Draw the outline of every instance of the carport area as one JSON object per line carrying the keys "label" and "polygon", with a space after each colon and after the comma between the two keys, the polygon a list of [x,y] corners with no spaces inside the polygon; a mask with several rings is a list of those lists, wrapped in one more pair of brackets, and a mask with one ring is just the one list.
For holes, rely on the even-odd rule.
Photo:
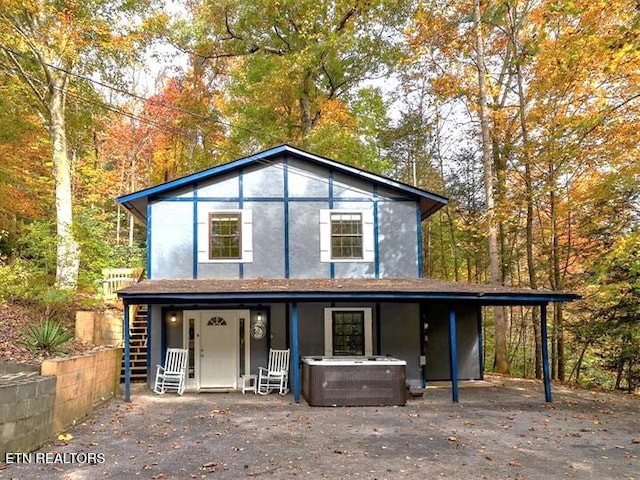
{"label": "carport area", "polygon": [[[0,478],[123,479],[213,478],[218,479],[258,478],[353,478],[376,479],[422,478],[580,478],[637,478],[640,471],[640,398],[627,395],[577,390],[555,385],[554,404],[546,403],[540,382],[487,376],[485,381],[459,384],[464,391],[459,404],[450,402],[450,386],[427,388],[424,398],[410,399],[405,407],[310,407],[304,402],[296,403],[292,395],[193,394],[156,396],[146,390],[135,393],[131,404],[118,397],[97,410],[96,416],[70,430],[69,436],[32,454],[32,462],[3,465]],[[91,454],[101,461],[91,464],[81,461]],[[60,460],[53,463],[36,463],[37,452],[41,459]]]}

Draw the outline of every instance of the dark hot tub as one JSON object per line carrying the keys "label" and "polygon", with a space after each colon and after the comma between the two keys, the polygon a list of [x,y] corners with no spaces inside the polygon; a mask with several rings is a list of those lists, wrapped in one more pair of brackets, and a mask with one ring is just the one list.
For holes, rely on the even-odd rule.
{"label": "dark hot tub", "polygon": [[363,406],[406,405],[406,361],[388,357],[302,357],[302,394],[310,406]]}

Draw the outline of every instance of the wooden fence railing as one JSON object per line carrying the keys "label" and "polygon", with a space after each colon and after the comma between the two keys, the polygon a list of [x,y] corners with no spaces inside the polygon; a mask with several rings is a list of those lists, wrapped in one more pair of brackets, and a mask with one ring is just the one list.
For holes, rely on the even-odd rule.
{"label": "wooden fence railing", "polygon": [[105,300],[115,300],[117,291],[133,284],[139,281],[143,274],[143,269],[137,268],[111,268],[109,269],[103,269],[102,274],[103,278],[100,280],[101,286],[101,292]]}

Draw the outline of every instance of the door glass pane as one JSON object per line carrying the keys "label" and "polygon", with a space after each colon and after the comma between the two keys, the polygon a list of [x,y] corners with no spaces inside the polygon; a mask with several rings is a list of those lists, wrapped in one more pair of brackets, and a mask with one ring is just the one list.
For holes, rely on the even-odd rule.
{"label": "door glass pane", "polygon": [[364,349],[365,345],[364,338],[364,311],[333,311],[333,354],[337,356],[357,356],[364,355]]}

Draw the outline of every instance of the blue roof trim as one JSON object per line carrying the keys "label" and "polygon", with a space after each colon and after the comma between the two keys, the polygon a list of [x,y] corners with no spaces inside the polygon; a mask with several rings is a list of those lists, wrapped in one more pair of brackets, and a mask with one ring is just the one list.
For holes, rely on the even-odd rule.
{"label": "blue roof trim", "polygon": [[222,174],[235,169],[239,169],[247,165],[263,159],[275,156],[286,151],[286,144],[266,151],[228,163],[210,168],[187,176],[129,194],[116,198],[117,203],[125,203],[145,197],[155,196],[163,192],[181,188],[211,177]]}
{"label": "blue roof trim", "polygon": [[432,292],[407,292],[403,293],[393,292],[289,292],[271,292],[236,292],[214,293],[146,293],[138,294],[118,293],[119,297],[131,303],[183,303],[216,302],[238,302],[299,301],[312,301],[321,300],[344,301],[364,300],[377,301],[413,301],[456,302],[468,302],[485,305],[540,305],[552,302],[570,302],[578,299],[578,295],[561,293],[537,294],[492,294]]}
{"label": "blue roof trim", "polygon": [[138,218],[143,219],[145,214],[134,202],[148,200],[169,191],[183,188],[210,178],[265,160],[273,158],[285,153],[290,154],[298,158],[320,164],[330,169],[347,173],[370,181],[435,203],[423,212],[423,219],[448,203],[448,198],[409,185],[401,182],[344,164],[337,161],[316,155],[285,144],[271,149],[218,166],[214,167],[177,179],[116,198],[116,202],[122,204]]}

